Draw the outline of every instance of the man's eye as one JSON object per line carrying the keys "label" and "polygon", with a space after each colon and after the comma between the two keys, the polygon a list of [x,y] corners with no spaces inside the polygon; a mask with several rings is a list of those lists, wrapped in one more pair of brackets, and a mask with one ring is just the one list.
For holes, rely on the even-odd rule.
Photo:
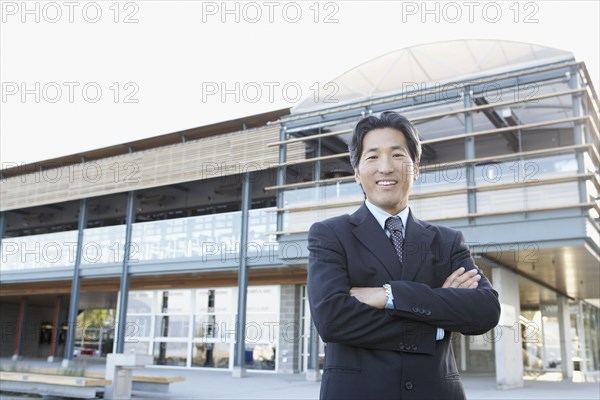
{"label": "man's eye", "polygon": [[372,159],[376,159],[378,157],[374,155],[369,155],[371,156],[367,156],[366,159],[368,160]]}

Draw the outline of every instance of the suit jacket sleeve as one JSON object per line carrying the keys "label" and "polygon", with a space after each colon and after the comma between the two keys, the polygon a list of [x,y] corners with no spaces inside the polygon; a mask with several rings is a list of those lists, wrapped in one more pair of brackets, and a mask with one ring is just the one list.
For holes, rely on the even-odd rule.
{"label": "suit jacket sleeve", "polygon": [[[351,287],[347,271],[348,260],[343,247],[332,228],[322,223],[314,223],[311,228],[308,237],[309,260],[308,279],[308,293],[312,316],[319,334],[325,342],[336,342],[354,346],[375,349],[431,354],[435,351],[435,338],[437,328],[425,321],[417,321],[413,318],[399,318],[384,310],[378,310],[363,303],[348,294]],[[413,343],[416,345],[407,349],[402,343]]]}
{"label": "suit jacket sleeve", "polygon": [[[497,294],[486,277],[479,271],[481,278],[477,289],[437,288],[433,288],[426,284],[412,281],[390,281],[394,297],[394,308],[391,315],[429,323],[449,331],[455,331],[470,335],[483,334],[497,325],[500,314],[500,307]],[[448,230],[453,236],[448,256],[452,272],[463,266],[466,271],[477,268],[464,241],[464,237],[460,231]]]}

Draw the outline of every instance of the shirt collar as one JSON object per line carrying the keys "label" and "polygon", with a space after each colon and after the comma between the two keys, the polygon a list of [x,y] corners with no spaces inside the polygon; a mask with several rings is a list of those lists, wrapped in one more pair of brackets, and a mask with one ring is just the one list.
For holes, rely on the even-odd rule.
{"label": "shirt collar", "polygon": [[[365,203],[366,206],[375,218],[383,230],[385,231],[385,222],[388,218],[394,216],[387,212],[378,207],[372,203],[366,198]],[[409,211],[409,207],[407,206],[399,213],[395,215],[401,219],[403,224],[403,231],[402,233],[405,238],[406,227]]]}

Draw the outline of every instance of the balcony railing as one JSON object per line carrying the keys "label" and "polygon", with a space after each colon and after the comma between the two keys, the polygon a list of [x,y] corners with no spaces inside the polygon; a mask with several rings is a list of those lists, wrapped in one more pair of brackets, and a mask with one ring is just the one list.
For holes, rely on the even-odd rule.
{"label": "balcony railing", "polygon": [[[414,184],[410,199],[410,206],[420,218],[428,220],[439,220],[573,207],[597,208],[592,201],[585,203],[580,202],[580,180],[586,181],[585,191],[596,193],[599,182],[594,170],[594,150],[575,147],[556,153],[556,151],[523,153],[492,159],[483,159],[479,162],[467,161],[423,168]],[[278,210],[283,212],[283,230],[279,234],[307,232],[312,223],[329,217],[353,212],[365,198],[359,186],[348,178],[339,181],[323,183],[319,186],[290,188],[284,192],[284,207]],[[470,191],[475,193],[475,211],[468,212],[468,195]],[[474,185],[467,185],[467,168],[470,164],[474,169]],[[578,172],[578,154],[583,154],[585,169],[583,173]]]}
{"label": "balcony railing", "polygon": [[[146,261],[188,258],[219,257],[225,254],[239,254],[241,226],[241,211],[228,213],[215,214],[175,219],[135,223],[132,227],[132,236],[130,262],[134,263]],[[72,267],[75,262],[77,247],[77,231],[67,231],[54,233],[2,239],[2,257],[0,265],[1,272],[47,268]],[[106,264],[123,262],[125,234],[125,225],[85,229],[81,260],[82,265]],[[274,253],[278,247],[275,237],[271,232],[275,231],[276,223],[276,213],[271,209],[250,210],[249,221],[248,249],[250,255],[254,249],[268,249]]]}

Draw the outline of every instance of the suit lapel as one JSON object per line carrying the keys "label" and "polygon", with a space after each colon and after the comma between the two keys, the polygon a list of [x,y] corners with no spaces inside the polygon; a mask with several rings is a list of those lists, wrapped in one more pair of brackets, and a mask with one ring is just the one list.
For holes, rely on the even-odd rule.
{"label": "suit lapel", "polygon": [[380,261],[383,267],[383,271],[393,280],[401,280],[401,267],[395,250],[391,242],[375,218],[368,209],[364,203],[351,217],[350,222],[356,226],[353,229],[353,233],[358,240]]}
{"label": "suit lapel", "polygon": [[403,265],[401,277],[402,280],[413,280],[421,265],[424,257],[427,253],[435,236],[435,232],[426,228],[425,223],[413,217],[411,211],[409,213],[406,230],[406,237],[404,245],[403,261]]}

